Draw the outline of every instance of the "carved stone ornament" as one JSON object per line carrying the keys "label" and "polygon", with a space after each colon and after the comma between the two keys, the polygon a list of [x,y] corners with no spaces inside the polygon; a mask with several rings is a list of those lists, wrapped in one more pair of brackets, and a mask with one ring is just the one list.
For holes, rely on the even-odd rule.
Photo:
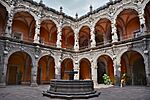
{"label": "carved stone ornament", "polygon": [[109,10],[110,11],[108,11],[110,16],[112,16],[113,15],[115,11],[115,7],[111,5],[110,4]]}

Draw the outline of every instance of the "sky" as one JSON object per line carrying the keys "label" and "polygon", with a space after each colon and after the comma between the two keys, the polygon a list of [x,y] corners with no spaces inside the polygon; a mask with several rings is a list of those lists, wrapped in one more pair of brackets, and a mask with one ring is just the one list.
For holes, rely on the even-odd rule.
{"label": "sky", "polygon": [[[63,12],[67,15],[71,16],[75,18],[75,14],[77,13],[79,17],[83,16],[84,15],[88,12],[90,11],[90,5],[92,5],[93,9],[94,10],[104,5],[108,2],[110,1],[108,0],[43,0],[43,3],[47,6],[56,10],[59,11],[61,6],[63,7]],[[38,2],[41,0],[32,0]]]}

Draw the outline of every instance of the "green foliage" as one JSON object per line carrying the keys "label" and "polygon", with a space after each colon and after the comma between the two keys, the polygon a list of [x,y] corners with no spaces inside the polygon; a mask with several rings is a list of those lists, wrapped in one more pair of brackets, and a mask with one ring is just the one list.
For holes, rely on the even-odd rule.
{"label": "green foliage", "polygon": [[112,84],[112,83],[109,76],[106,74],[104,74],[103,77],[104,83],[105,85],[109,85]]}

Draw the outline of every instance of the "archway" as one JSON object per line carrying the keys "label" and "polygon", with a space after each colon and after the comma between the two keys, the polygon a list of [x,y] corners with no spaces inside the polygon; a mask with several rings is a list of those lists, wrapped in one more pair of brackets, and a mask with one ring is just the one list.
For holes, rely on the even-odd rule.
{"label": "archway", "polygon": [[62,30],[62,48],[73,49],[74,45],[74,33],[71,27],[67,26],[65,26]]}
{"label": "archway", "polygon": [[150,31],[150,2],[148,3],[147,4],[144,10],[145,18],[145,22],[147,30],[148,31]]}
{"label": "archway", "polygon": [[14,16],[12,27],[13,37],[16,39],[20,39],[26,41],[32,42],[34,41],[35,29],[35,20],[33,16],[27,12],[21,11],[23,12],[17,12]]}
{"label": "archway", "polygon": [[9,58],[7,68],[7,82],[5,82],[9,85],[10,83],[10,85],[21,84],[30,84],[31,78],[31,74],[32,60],[30,56],[25,52],[21,51],[20,51],[13,53]]}
{"label": "archway", "polygon": [[44,43],[45,45],[56,46],[57,36],[57,29],[56,25],[53,21],[49,20],[46,20],[42,21],[40,29],[40,43]]}
{"label": "archway", "polygon": [[79,34],[79,49],[84,49],[89,47],[90,45],[90,28],[88,26],[84,26],[80,29]]}
{"label": "archway", "polygon": [[125,9],[121,12],[120,13],[117,17],[116,22],[116,24],[117,32],[119,40],[123,40],[128,39],[135,37],[138,32],[140,32],[140,26],[139,17],[137,11],[136,11],[133,9]]}
{"label": "archway", "polygon": [[45,55],[47,56],[43,56],[42,59],[41,57],[38,63],[38,68],[37,79],[37,83],[40,84],[49,84],[50,80],[55,78],[55,65],[54,58],[49,55]]}
{"label": "archway", "polygon": [[98,84],[103,84],[104,82],[103,78],[104,74],[107,74],[109,76],[112,83],[113,85],[114,83],[114,71],[113,62],[111,58],[107,55],[104,55],[100,56],[97,60],[97,67],[98,65],[97,74],[97,80]]}
{"label": "archway", "polygon": [[127,85],[146,85],[146,76],[145,67],[144,60],[141,54],[136,51],[134,51],[130,50],[132,51],[128,51],[124,53],[121,57],[121,75],[126,74],[127,78],[126,76],[126,81]]}
{"label": "archway", "polygon": [[5,7],[1,4],[0,5],[0,36],[3,35],[3,34],[5,31],[7,21],[8,13]]}
{"label": "archway", "polygon": [[73,63],[72,59],[68,58],[64,60],[63,61],[61,64],[61,79],[65,80],[69,80],[69,78],[73,79],[73,77],[69,77],[69,73],[65,73],[68,71],[73,71]]}
{"label": "archway", "polygon": [[84,58],[80,60],[80,68],[79,75],[80,73],[79,78],[80,79],[82,80],[91,79],[91,65],[89,60],[85,58]]}
{"label": "archway", "polygon": [[102,19],[101,19],[96,23],[95,28],[95,34],[96,46],[101,45],[105,43],[110,43],[112,41],[111,36],[111,24],[110,20],[109,20],[105,18],[104,18]]}

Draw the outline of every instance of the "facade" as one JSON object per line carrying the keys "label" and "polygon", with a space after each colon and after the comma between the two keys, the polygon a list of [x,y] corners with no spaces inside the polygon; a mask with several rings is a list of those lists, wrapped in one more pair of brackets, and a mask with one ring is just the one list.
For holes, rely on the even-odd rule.
{"label": "facade", "polygon": [[66,80],[69,79],[69,75],[64,71],[72,71],[70,70],[78,71],[78,74],[75,74],[74,79],[88,80],[91,79],[94,81],[95,85],[103,83],[103,79],[102,76],[106,73],[110,78],[113,84],[119,84],[122,75],[125,74],[127,75],[127,85],[150,85],[150,0],[121,0],[111,1],[105,5],[95,10],[90,7],[90,11],[85,15],[78,18],[77,14],[75,19],[63,13],[63,9],[61,7],[59,12],[51,8],[46,7],[42,2],[38,3],[31,0],[0,0],[0,85],[23,84],[27,84],[31,85],[44,84],[48,83],[52,79],[62,79]]}

